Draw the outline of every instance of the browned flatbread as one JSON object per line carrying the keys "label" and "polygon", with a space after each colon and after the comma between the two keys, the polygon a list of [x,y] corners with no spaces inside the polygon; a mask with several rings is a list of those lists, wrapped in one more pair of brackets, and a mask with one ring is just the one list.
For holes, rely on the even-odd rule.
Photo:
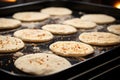
{"label": "browned flatbread", "polygon": [[54,34],[61,34],[59,35],[68,34],[72,34],[77,32],[77,30],[73,27],[68,25],[56,24],[49,24],[42,27],[43,30],[46,30]]}
{"label": "browned flatbread", "polygon": [[83,15],[80,19],[88,21],[90,21],[94,22],[98,24],[105,24],[114,22],[116,19],[114,17],[104,14],[86,14],[88,15]]}
{"label": "browned flatbread", "polygon": [[23,41],[17,38],[8,36],[1,36],[0,34],[0,53],[5,53],[18,51],[20,49],[24,47],[24,45]]}
{"label": "browned flatbread", "polygon": [[49,46],[50,50],[54,52],[56,54],[64,56],[73,57],[85,56],[93,53],[94,52],[94,48],[93,50],[92,46],[89,45],[81,42],[71,41],[60,41],[56,42],[52,44]]}
{"label": "browned flatbread", "polygon": [[116,34],[120,35],[120,24],[115,24],[117,25],[113,24],[115,25],[111,25],[108,27],[107,28],[108,31]]}
{"label": "browned flatbread", "polygon": [[48,14],[44,14],[39,12],[17,12],[19,13],[15,13],[13,16],[13,18],[23,21],[30,21],[28,22],[33,21],[41,21],[46,19],[50,17]]}
{"label": "browned flatbread", "polygon": [[49,8],[45,8],[41,10],[39,10],[43,13],[51,15],[56,16],[68,15],[72,14],[72,11],[70,9],[62,7],[47,7]]}
{"label": "browned flatbread", "polygon": [[69,61],[64,58],[58,56],[53,54],[39,53],[35,53],[37,54],[30,54],[20,57],[16,60],[14,64],[16,67],[17,68],[22,71],[30,74],[39,75],[47,75],[55,73],[65,69],[71,67],[71,65]]}
{"label": "browned flatbread", "polygon": [[49,32],[44,30],[36,29],[21,29],[23,30],[19,30],[14,33],[14,36],[21,39],[26,42],[42,42],[49,41],[53,39],[53,35]]}
{"label": "browned flatbread", "polygon": [[85,32],[81,34],[80,35],[79,37],[80,41],[93,45],[104,46],[119,44],[120,42],[120,37],[114,34],[106,32]]}
{"label": "browned flatbread", "polygon": [[21,22],[17,20],[13,19],[4,18],[0,18],[0,29],[11,29],[19,27],[21,24]]}
{"label": "browned flatbread", "polygon": [[82,28],[85,29],[94,28],[98,25],[95,23],[90,21],[82,20],[78,18],[72,18],[74,19],[67,20],[63,22],[63,24],[70,25],[76,28]]}

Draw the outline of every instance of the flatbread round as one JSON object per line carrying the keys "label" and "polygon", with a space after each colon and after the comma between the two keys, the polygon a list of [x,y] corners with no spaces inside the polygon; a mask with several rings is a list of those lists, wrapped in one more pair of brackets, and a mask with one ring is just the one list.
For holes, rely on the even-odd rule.
{"label": "flatbread round", "polygon": [[35,54],[30,54],[20,57],[16,60],[14,64],[16,67],[17,68],[22,71],[30,74],[39,75],[47,75],[55,73],[63,70],[67,68],[71,67],[71,66],[70,62],[66,60],[66,59],[53,54],[41,53],[37,53]]}
{"label": "flatbread round", "polygon": [[82,20],[78,18],[74,18],[74,19],[67,20],[63,22],[63,24],[70,25],[76,28],[82,28],[86,29],[93,28],[97,26],[97,24],[93,22]]}
{"label": "flatbread round", "polygon": [[13,18],[23,21],[40,21],[46,19],[50,17],[48,14],[44,14],[39,12],[18,12],[19,13],[15,13],[13,16]]}
{"label": "flatbread round", "polygon": [[105,32],[85,32],[81,34],[80,35],[79,37],[80,41],[93,45],[103,46],[114,45],[120,43],[120,37],[114,34]]}
{"label": "flatbread round", "polygon": [[62,7],[47,7],[49,8],[45,8],[40,11],[43,13],[45,13],[50,15],[57,16],[68,15],[72,14],[72,11],[70,9]]}
{"label": "flatbread round", "polygon": [[8,36],[0,36],[0,53],[5,53],[18,51],[20,49],[24,47],[24,45],[23,41],[17,38]]}
{"label": "flatbread round", "polygon": [[120,35],[120,24],[115,24],[117,25],[112,25],[108,27],[107,28],[108,31],[116,34]]}
{"label": "flatbread round", "polygon": [[90,21],[94,22],[98,24],[105,24],[114,22],[116,19],[114,17],[104,14],[86,14],[88,15],[83,15],[80,19],[88,21]]}
{"label": "flatbread round", "polygon": [[43,30],[46,30],[54,34],[62,34],[60,35],[65,34],[72,34],[77,32],[77,30],[73,27],[68,25],[56,24],[49,24],[42,27]]}
{"label": "flatbread round", "polygon": [[44,30],[36,29],[21,29],[23,30],[19,30],[14,33],[14,36],[19,38],[26,42],[43,42],[48,41],[52,39],[53,39],[53,35],[49,32]]}
{"label": "flatbread round", "polygon": [[56,42],[50,45],[49,47],[51,50],[52,51],[56,54],[64,56],[72,57],[85,56],[90,54],[94,52],[94,48],[93,50],[92,46],[89,45],[84,43],[73,41],[60,41]]}
{"label": "flatbread round", "polygon": [[4,18],[0,18],[0,29],[11,29],[19,27],[21,24],[21,22],[17,20],[13,19]]}

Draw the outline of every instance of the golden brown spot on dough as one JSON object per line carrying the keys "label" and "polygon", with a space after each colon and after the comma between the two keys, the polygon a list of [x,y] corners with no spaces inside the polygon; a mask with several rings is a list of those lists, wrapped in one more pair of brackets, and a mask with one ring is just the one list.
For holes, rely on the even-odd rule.
{"label": "golden brown spot on dough", "polygon": [[57,63],[57,65],[60,65],[60,63]]}
{"label": "golden brown spot on dough", "polygon": [[115,30],[119,30],[120,32],[120,27],[115,27]]}
{"label": "golden brown spot on dough", "polygon": [[27,18],[31,18],[31,15],[26,15],[23,17]]}
{"label": "golden brown spot on dough", "polygon": [[80,49],[80,48],[79,44],[76,44],[75,46],[76,50],[77,48]]}
{"label": "golden brown spot on dough", "polygon": [[31,62],[33,61],[29,60],[30,63],[33,63]]}
{"label": "golden brown spot on dough", "polygon": [[2,44],[2,40],[0,40],[0,44]]}
{"label": "golden brown spot on dough", "polygon": [[44,63],[44,58],[33,58],[35,59],[30,59],[30,61],[35,62],[41,65],[42,64]]}
{"label": "golden brown spot on dough", "polygon": [[62,50],[67,50],[67,48],[63,47],[62,46]]}
{"label": "golden brown spot on dough", "polygon": [[42,37],[46,35],[44,34],[41,34],[37,35],[37,37]]}
{"label": "golden brown spot on dough", "polygon": [[105,38],[102,36],[98,36],[98,38]]}
{"label": "golden brown spot on dough", "polygon": [[48,63],[46,66],[47,67],[49,67]]}

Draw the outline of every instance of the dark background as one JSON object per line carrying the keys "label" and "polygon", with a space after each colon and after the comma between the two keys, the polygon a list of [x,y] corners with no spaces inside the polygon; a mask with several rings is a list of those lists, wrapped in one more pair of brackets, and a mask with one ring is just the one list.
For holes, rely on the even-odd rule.
{"label": "dark background", "polygon": [[[120,2],[120,0],[79,0],[77,1],[89,2],[93,3],[106,5],[113,6],[116,2]],[[0,7],[9,6],[10,5],[23,3],[35,1],[40,1],[38,0],[17,0],[14,2],[10,2],[14,0],[0,0]]]}

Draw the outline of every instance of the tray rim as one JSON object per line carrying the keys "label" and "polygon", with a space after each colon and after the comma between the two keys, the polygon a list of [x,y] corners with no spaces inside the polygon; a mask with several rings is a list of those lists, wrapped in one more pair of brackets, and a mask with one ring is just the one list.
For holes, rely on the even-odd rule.
{"label": "tray rim", "polygon": [[17,7],[25,6],[39,3],[44,2],[50,1],[48,2],[60,1],[67,2],[78,3],[91,5],[101,7],[114,8],[112,9],[120,10],[111,6],[101,4],[97,4],[89,2],[80,1],[76,0],[77,1],[69,0],[39,0],[41,1],[36,1],[24,3],[16,4],[8,6],[2,7],[0,7],[0,9],[7,9]]}

